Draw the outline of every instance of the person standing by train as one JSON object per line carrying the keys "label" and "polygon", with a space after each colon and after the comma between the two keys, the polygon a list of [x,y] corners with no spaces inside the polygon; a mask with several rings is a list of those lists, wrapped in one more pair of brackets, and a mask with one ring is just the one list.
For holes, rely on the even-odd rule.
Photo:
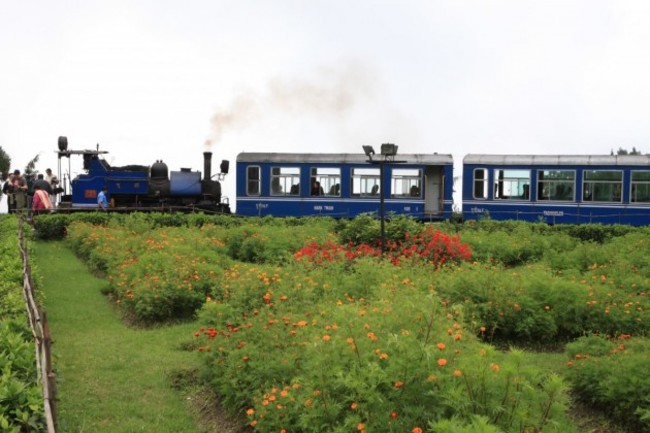
{"label": "person standing by train", "polygon": [[14,209],[16,212],[23,211],[26,209],[27,192],[28,188],[27,183],[23,176],[21,175],[20,171],[16,169],[13,174],[11,182],[12,188],[13,199]]}
{"label": "person standing by train", "polygon": [[[49,193],[45,190],[41,184],[37,181],[34,185],[32,208],[33,214],[36,215],[45,211],[52,209],[52,204],[49,197]],[[44,180],[42,181],[47,184]]]}
{"label": "person standing by train", "polygon": [[38,185],[40,189],[44,190],[49,194],[53,193],[52,192],[52,188],[50,184],[44,177],[44,175],[39,173],[36,180],[33,185],[33,189],[35,190]]}
{"label": "person standing by train", "polygon": [[108,190],[107,186],[103,186],[101,191],[98,195],[97,197],[98,207],[100,210],[107,211],[108,207],[108,199],[107,194]]}
{"label": "person standing by train", "polygon": [[52,204],[54,205],[58,194],[57,189],[58,191],[59,185],[59,181],[56,175],[54,175],[51,169],[47,168],[45,171],[45,181],[50,185],[50,189],[48,190]]}

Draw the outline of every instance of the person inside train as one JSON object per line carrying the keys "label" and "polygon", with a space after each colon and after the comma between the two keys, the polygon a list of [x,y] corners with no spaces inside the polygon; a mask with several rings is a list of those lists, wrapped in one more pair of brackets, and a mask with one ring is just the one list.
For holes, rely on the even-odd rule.
{"label": "person inside train", "polygon": [[379,191],[379,186],[378,184],[374,184],[371,190],[371,195],[378,195]]}
{"label": "person inside train", "polygon": [[282,194],[282,187],[280,184],[279,178],[275,177],[272,180],[271,186],[271,190],[272,194]]}
{"label": "person inside train", "polygon": [[315,178],[312,180],[311,195],[314,196],[319,196],[324,195],[324,191],[319,181],[318,182]]}

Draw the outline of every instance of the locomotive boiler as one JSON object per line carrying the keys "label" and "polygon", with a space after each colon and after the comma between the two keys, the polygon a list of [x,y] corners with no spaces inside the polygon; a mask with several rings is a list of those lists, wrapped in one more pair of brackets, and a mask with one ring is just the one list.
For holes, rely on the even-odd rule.
{"label": "locomotive boiler", "polygon": [[60,176],[62,158],[68,158],[68,163],[72,156],[82,156],[84,172],[72,178],[64,176],[64,193],[59,204],[59,208],[84,209],[97,208],[97,195],[106,185],[112,208],[122,210],[149,210],[153,209],[202,210],[223,213],[230,213],[230,207],[227,198],[222,195],[221,183],[229,169],[229,163],[226,159],[221,162],[220,173],[212,175],[212,152],[203,152],[204,165],[203,173],[187,168],[181,168],[177,171],[170,171],[166,163],[157,159],[151,166],[131,165],[118,167],[110,165],[102,156],[108,152],[98,150],[68,150],[67,137],[59,137],[58,146],[59,172]]}

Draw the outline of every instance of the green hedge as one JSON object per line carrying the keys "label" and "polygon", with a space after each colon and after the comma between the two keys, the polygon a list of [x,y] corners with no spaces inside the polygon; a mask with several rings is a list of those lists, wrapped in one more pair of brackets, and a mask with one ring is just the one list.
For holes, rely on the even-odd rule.
{"label": "green hedge", "polygon": [[15,216],[5,214],[0,216],[0,432],[37,432],[46,431],[41,387],[37,377],[34,349],[34,342],[28,324],[22,292],[22,262],[18,246],[17,223]]}

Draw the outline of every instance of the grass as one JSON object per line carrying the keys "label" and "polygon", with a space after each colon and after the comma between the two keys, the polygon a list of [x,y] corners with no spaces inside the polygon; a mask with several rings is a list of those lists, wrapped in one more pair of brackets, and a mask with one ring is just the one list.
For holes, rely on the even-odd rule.
{"label": "grass", "polygon": [[60,242],[38,242],[32,254],[32,261],[38,268],[44,279],[41,283],[45,306],[54,341],[53,352],[59,402],[57,407],[59,431],[66,432],[120,433],[143,432],[199,432],[206,431],[192,401],[192,395],[172,389],[174,378],[184,371],[190,371],[198,367],[199,360],[195,353],[181,349],[182,345],[190,341],[197,326],[194,322],[147,329],[129,327],[122,322],[118,313],[100,292],[107,283],[89,274],[83,264]]}

